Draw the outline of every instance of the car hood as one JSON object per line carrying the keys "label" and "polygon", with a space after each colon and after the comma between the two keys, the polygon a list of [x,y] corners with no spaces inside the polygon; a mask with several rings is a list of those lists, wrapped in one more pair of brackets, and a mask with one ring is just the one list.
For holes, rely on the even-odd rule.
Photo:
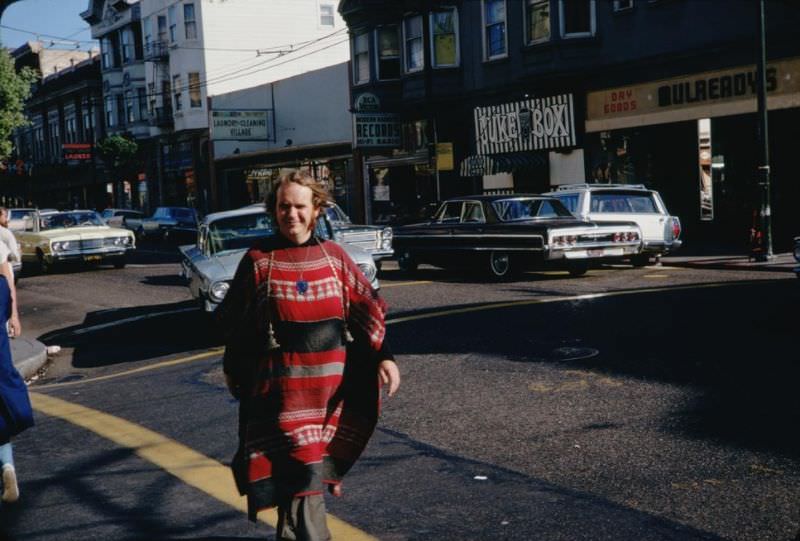
{"label": "car hood", "polygon": [[40,231],[37,236],[51,240],[64,239],[81,239],[104,238],[118,236],[132,236],[128,230],[124,229],[107,226],[87,226],[85,227],[78,227]]}
{"label": "car hood", "polygon": [[348,233],[353,232],[379,231],[384,229],[386,227],[369,225],[359,224],[349,224],[337,222],[332,224],[334,229],[338,232]]}

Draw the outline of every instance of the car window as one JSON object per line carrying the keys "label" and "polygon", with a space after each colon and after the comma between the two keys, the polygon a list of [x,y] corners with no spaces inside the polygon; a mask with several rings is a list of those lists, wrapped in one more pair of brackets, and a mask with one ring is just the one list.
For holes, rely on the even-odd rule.
{"label": "car window", "polygon": [[11,210],[9,217],[11,219],[18,220],[26,218],[31,216],[32,211],[28,210]]}
{"label": "car window", "polygon": [[592,195],[590,206],[590,212],[603,213],[659,213],[651,194],[614,194],[596,193]]}
{"label": "car window", "polygon": [[437,214],[436,221],[443,223],[456,223],[460,221],[463,202],[457,201],[459,202],[446,202]]}
{"label": "car window", "polygon": [[105,224],[97,213],[93,211],[86,211],[84,212],[68,212],[51,214],[41,217],[41,229],[43,230],[93,226],[101,226]]}
{"label": "car window", "polygon": [[105,219],[112,217],[114,215],[114,211],[111,209],[104,209],[102,213],[102,217]]}
{"label": "car window", "polygon": [[351,220],[338,205],[334,204],[325,208],[325,212],[332,223],[337,223],[350,224]]}
{"label": "car window", "polygon": [[271,217],[265,213],[249,214],[218,219],[208,225],[208,233],[209,251],[213,254],[233,250],[248,248],[258,239],[276,235],[277,229]]}
{"label": "car window", "polygon": [[545,200],[546,201],[542,201],[537,212],[537,217],[548,218],[555,217],[560,216],[557,210],[554,206],[553,202]]}
{"label": "car window", "polygon": [[492,203],[496,213],[501,221],[512,221],[527,220],[535,218],[558,217],[568,217],[572,215],[568,211],[561,203],[556,200],[533,198],[514,198],[497,200]]}
{"label": "car window", "polygon": [[483,210],[482,204],[478,202],[466,202],[462,222],[467,223],[485,223],[485,216]]}
{"label": "car window", "polygon": [[568,195],[560,195],[554,196],[573,214],[577,212],[579,196],[578,194],[572,194]]}
{"label": "car window", "polygon": [[170,215],[170,209],[167,207],[158,207],[152,216],[157,217],[169,217]]}

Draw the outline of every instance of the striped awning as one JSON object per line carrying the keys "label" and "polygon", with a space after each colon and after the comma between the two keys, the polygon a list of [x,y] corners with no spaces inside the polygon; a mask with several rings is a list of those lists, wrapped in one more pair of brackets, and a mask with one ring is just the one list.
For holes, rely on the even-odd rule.
{"label": "striped awning", "polygon": [[471,155],[461,161],[460,166],[460,176],[465,177],[481,176],[502,173],[509,173],[540,168],[547,165],[548,161],[547,153],[542,152],[517,152],[486,155]]}

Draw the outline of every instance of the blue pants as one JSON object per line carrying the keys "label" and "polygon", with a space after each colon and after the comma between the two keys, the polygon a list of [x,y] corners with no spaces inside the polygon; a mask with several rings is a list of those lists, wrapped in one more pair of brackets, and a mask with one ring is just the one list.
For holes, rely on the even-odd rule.
{"label": "blue pants", "polygon": [[0,445],[0,467],[7,464],[13,467],[14,465],[12,449],[12,445],[10,441]]}

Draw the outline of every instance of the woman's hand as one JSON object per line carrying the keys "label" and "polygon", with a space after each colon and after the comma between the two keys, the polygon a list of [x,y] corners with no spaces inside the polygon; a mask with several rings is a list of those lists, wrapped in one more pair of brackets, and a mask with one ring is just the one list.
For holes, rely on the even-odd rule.
{"label": "woman's hand", "polygon": [[8,321],[8,333],[9,337],[15,337],[20,336],[22,329],[20,321],[18,315],[15,313],[11,315]]}
{"label": "woman's hand", "polygon": [[379,365],[379,370],[380,384],[387,387],[387,393],[389,397],[394,396],[400,385],[400,375],[399,370],[395,362],[387,359],[382,361]]}

